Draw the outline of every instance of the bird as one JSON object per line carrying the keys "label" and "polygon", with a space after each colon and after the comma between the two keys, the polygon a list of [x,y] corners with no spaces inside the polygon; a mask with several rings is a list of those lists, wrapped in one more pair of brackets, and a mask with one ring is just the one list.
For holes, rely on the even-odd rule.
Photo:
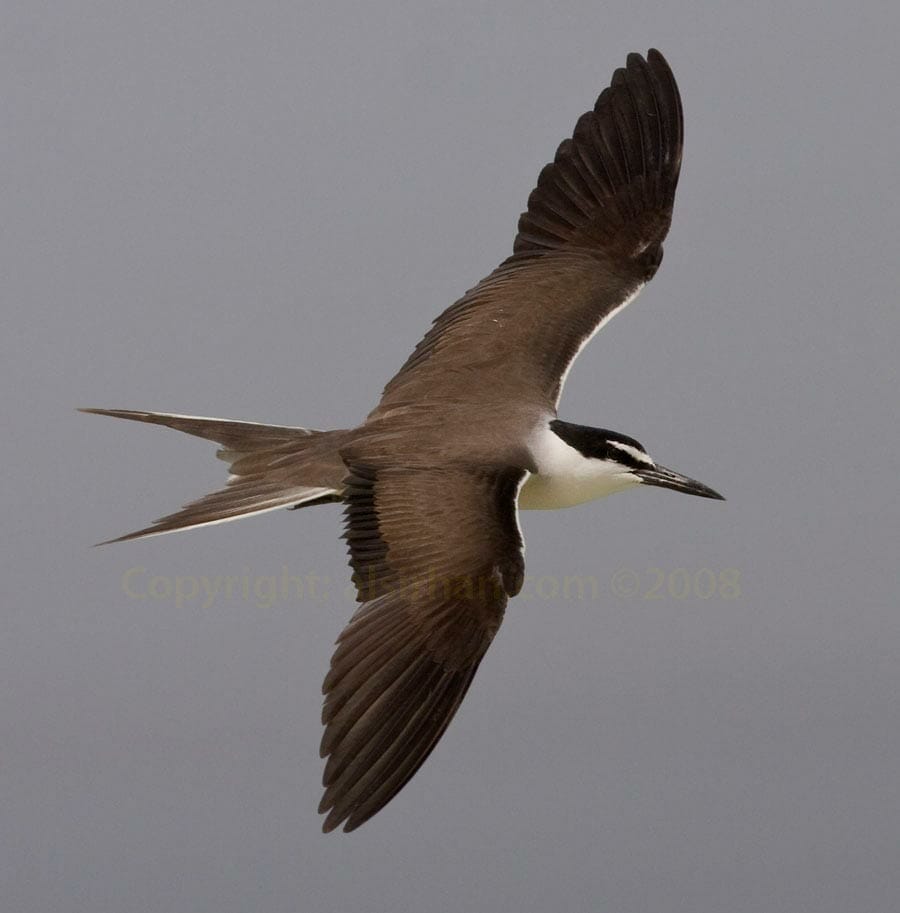
{"label": "bird", "polygon": [[636,439],[613,431],[563,421],[557,411],[566,378],[577,355],[600,328],[625,307],[657,273],[671,222],[683,151],[683,111],[677,83],[663,54],[651,48],[645,56],[632,52],[541,173],[519,219],[511,256],[436,318],[363,423],[354,429],[321,430],[146,411],[89,408],[82,411],[164,426],[215,442],[230,471],[227,485],[142,529],[109,541],[118,542],[230,521],[276,509],[338,503],[344,507],[344,532],[359,606],[339,636],[323,686],[323,831],[354,830],[386,806],[419,769],[449,725],[524,578],[524,541],[519,521],[520,510],[565,508],[638,486],[662,487],[709,499],[725,500],[717,491],[657,463]]}

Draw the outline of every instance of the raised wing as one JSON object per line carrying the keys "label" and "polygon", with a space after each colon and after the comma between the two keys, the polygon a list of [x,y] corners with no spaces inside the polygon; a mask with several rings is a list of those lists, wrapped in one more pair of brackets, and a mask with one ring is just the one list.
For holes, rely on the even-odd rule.
{"label": "raised wing", "polygon": [[626,68],[617,70],[591,111],[579,118],[572,137],[561,144],[553,162],[543,169],[520,220],[512,257],[440,316],[396,376],[388,384],[374,418],[399,405],[414,402],[502,399],[512,396],[555,410],[567,369],[582,346],[607,318],[630,301],[654,274],[662,258],[662,242],[669,229],[682,156],[683,120],[679,93],[670,68],[658,50],[650,50],[646,60],[636,53],[628,56]]}
{"label": "raised wing", "polygon": [[339,638],[324,690],[322,756],[328,756],[323,781],[326,788],[319,811],[328,814],[322,829],[328,832],[343,823],[347,832],[359,826],[389,802],[421,766],[452,719],[502,619],[507,600],[521,588],[524,570],[521,539],[516,518],[516,496],[524,473],[518,470],[497,471],[376,469],[353,465],[345,490],[348,543],[361,606]]}
{"label": "raised wing", "polygon": [[517,254],[555,250],[568,246],[600,250],[615,261],[626,263],[639,259],[650,269],[655,268],[659,248],[669,229],[682,156],[683,122],[681,102],[674,76],[661,53],[651,49],[646,60],[637,53],[628,54],[626,67],[615,70],[610,86],[601,93],[593,110],[579,117],[572,138],[559,145],[554,162],[543,169],[521,217],[513,251]]}

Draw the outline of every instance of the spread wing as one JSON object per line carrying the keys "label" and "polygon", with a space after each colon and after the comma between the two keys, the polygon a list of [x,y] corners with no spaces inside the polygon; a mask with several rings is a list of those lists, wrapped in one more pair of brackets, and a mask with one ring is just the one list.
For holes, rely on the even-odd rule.
{"label": "spread wing", "polygon": [[346,484],[346,534],[361,606],[340,637],[324,687],[322,756],[328,756],[323,780],[325,789],[319,812],[328,813],[322,829],[328,832],[343,823],[346,832],[358,827],[392,799],[424,762],[457,710],[502,619],[507,600],[521,588],[524,571],[521,540],[516,517],[516,495],[525,473],[520,470],[435,470],[377,469],[354,465]]}
{"label": "spread wing", "polygon": [[555,410],[567,370],[584,343],[654,275],[662,257],[662,243],[669,229],[682,156],[683,118],[678,89],[668,64],[657,50],[648,51],[647,59],[632,53],[593,107],[578,120],[572,137],[561,144],[552,163],[543,169],[520,219],[512,257],[440,316],[396,376],[388,384],[374,417],[397,405],[415,402],[517,397]]}

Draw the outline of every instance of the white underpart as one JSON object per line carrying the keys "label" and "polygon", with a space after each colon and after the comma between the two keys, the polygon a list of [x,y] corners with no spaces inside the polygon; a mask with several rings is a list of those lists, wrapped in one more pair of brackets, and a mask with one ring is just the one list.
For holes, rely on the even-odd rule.
{"label": "white underpart", "polygon": [[556,401],[556,405],[558,406],[567,377],[574,363],[578,356],[594,337],[613,317],[627,306],[630,302],[634,300],[643,288],[645,283],[641,283],[616,307],[614,308],[603,318],[599,322],[592,332],[584,338],[560,377],[559,388]]}
{"label": "white underpart", "polygon": [[585,457],[576,449],[566,443],[550,429],[548,424],[544,424],[531,440],[529,449],[538,471],[528,477],[519,494],[518,509],[554,509],[568,507],[596,499],[639,485],[640,479],[622,465],[610,461]]}

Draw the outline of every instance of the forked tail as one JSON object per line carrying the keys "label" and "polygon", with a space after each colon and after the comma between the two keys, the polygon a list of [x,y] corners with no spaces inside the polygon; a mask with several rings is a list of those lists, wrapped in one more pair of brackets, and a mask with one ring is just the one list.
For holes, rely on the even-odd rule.
{"label": "forked tail", "polygon": [[86,408],[79,411],[162,425],[221,444],[216,456],[230,464],[230,476],[226,487],[185,505],[181,510],[156,520],[151,526],[107,541],[118,542],[228,521],[282,507],[299,507],[341,499],[342,481],[346,471],[338,452],[347,437],[347,431],[318,431],[297,427],[281,426],[154,412]]}

